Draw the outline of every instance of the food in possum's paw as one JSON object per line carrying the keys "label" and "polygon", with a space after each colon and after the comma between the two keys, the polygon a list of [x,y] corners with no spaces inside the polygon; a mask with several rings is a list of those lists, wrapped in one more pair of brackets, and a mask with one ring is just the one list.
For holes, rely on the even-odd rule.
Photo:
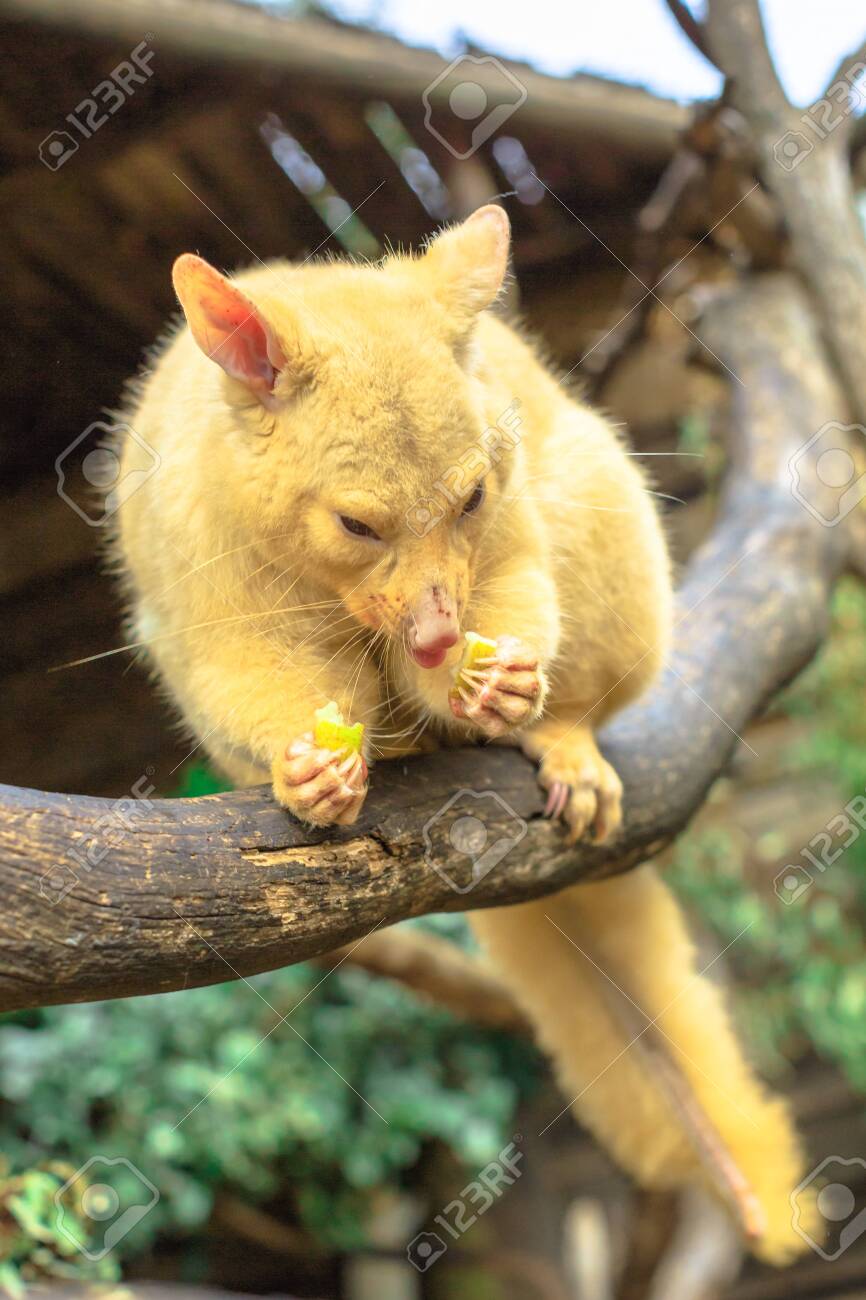
{"label": "food in possum's paw", "polygon": [[272,765],[273,791],[278,802],[306,824],[319,826],[350,825],[356,820],[367,794],[367,767],[362,755],[316,745],[312,731],[297,738],[277,755]]}
{"label": "food in possum's paw", "polygon": [[316,746],[337,752],[344,752],[348,754],[360,754],[363,740],[364,724],[360,723],[349,725],[345,722],[343,715],[336,702],[332,701],[314,712],[314,730],[313,735]]}
{"label": "food in possum's paw", "polygon": [[532,721],[540,713],[546,688],[537,652],[517,638],[505,635],[494,641],[476,634],[468,634],[465,653],[449,695],[450,708],[454,717],[472,724],[490,739],[497,738]]}
{"label": "food in possum's paw", "polygon": [[459,697],[460,687],[473,687],[473,676],[477,671],[477,667],[482,663],[486,665],[495,658],[497,647],[495,641],[473,632],[466,632],[463,656],[456,670],[451,694]]}

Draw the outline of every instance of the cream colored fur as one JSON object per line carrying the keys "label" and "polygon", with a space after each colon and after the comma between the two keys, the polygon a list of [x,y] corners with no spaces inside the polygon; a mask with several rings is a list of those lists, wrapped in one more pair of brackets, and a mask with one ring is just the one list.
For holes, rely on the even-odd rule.
{"label": "cream colored fur", "polygon": [[[394,256],[378,266],[269,264],[225,280],[193,257],[179,260],[175,280],[190,326],[175,333],[144,380],[129,421],[162,463],[121,508],[116,549],[131,601],[133,627],[193,735],[222,770],[240,784],[271,779],[277,799],[297,814],[319,824],[354,820],[366,795],[365,765],[339,771],[316,758],[309,737],[314,709],[332,699],[367,728],[365,758],[392,756],[444,739],[468,741],[509,732],[540,765],[540,778],[571,834],[614,834],[619,820],[620,782],[595,748],[593,728],[649,685],[667,652],[671,621],[670,567],[655,510],[640,473],[607,422],[566,392],[519,334],[488,312],[504,278],[509,231],[500,209],[488,208],[437,239],[422,257]],[[694,959],[677,907],[649,867],[620,880],[582,887],[540,904],[479,914],[473,920],[501,973],[536,1020],[579,1114],[639,1180],[676,1186],[702,1173],[676,1119],[599,998],[598,974],[545,916],[576,937],[590,934],[612,979],[629,988],[666,1034],[703,1107],[761,1200],[770,1227],[760,1249],[776,1259],[797,1248],[786,1201],[800,1174],[797,1143],[781,1104],[765,1097],[743,1062],[717,991],[694,975]],[[427,617],[502,640],[502,652],[460,717],[448,700],[459,643],[437,668],[421,668],[407,648]],[[467,452],[517,413],[520,441],[468,471]],[[441,501],[443,475],[456,499],[423,537],[410,526],[420,502]],[[124,472],[147,463],[135,440],[125,441]],[[365,522],[381,540],[347,534],[340,515]],[[482,478],[486,495],[476,513],[460,513]]]}

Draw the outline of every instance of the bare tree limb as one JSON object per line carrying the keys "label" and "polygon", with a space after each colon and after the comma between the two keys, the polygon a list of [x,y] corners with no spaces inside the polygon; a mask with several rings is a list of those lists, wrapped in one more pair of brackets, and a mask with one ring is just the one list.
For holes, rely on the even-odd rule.
{"label": "bare tree limb", "polygon": [[856,421],[866,426],[866,239],[855,201],[847,148],[850,103],[827,99],[806,113],[791,106],[780,83],[768,49],[758,0],[709,0],[707,31],[714,56],[731,81],[733,102],[746,119],[754,139],[766,185],[779,202],[790,235],[793,261],[815,298],[832,352],[849,394]]}
{"label": "bare tree limb", "polygon": [[759,106],[779,113],[790,107],[769,51],[761,13],[759,0],[710,1],[704,28],[714,61],[726,77],[734,83],[734,101],[743,112],[743,104],[753,108]]}
{"label": "bare tree limb", "polygon": [[[356,826],[331,833],[301,827],[276,806],[265,788],[193,800],[111,801],[2,787],[0,795],[0,871],[5,906],[0,917],[0,1005],[2,1009],[147,993],[222,981],[314,957],[413,915],[522,901],[586,879],[627,869],[659,851],[685,826],[726,764],[748,720],[811,658],[822,638],[833,581],[849,560],[847,527],[823,527],[788,490],[789,457],[812,457],[811,436],[827,419],[846,419],[845,401],[828,365],[804,296],[787,277],[769,275],[711,309],[705,340],[735,375],[736,439],[728,488],[715,533],[686,571],[679,592],[680,619],[671,664],[654,690],[605,729],[602,744],[626,787],[626,823],[616,844],[568,846],[559,828],[544,820],[534,770],[517,752],[502,748],[449,751],[376,768],[368,802]],[[443,808],[462,787],[476,793],[491,844],[516,842],[472,888],[473,863],[437,839]]]}
{"label": "bare tree limb", "polygon": [[850,85],[861,75],[866,61],[866,38],[858,47],[843,57],[826,86],[823,97],[825,99],[839,82],[846,82]]}
{"label": "bare tree limb", "polygon": [[695,17],[686,0],[666,0],[667,7],[683,33],[697,50],[715,67],[721,71],[711,50],[704,24]]}
{"label": "bare tree limb", "polygon": [[513,1001],[510,993],[480,961],[464,952],[451,942],[431,934],[420,934],[405,927],[401,929],[378,930],[361,941],[317,958],[318,964],[334,970],[345,962],[373,974],[395,980],[460,1016],[481,1025],[527,1035],[533,1033],[530,1023]]}

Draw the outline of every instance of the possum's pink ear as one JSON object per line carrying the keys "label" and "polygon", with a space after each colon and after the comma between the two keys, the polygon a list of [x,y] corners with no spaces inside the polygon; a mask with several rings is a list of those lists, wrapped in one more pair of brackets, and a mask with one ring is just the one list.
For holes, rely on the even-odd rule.
{"label": "possum's pink ear", "polygon": [[199,347],[231,377],[242,382],[267,404],[272,395],[277,375],[286,365],[285,357],[273,331],[256,306],[231,282],[198,256],[186,253],[176,259],[172,273],[173,284],[193,336]]}
{"label": "possum's pink ear", "polygon": [[422,260],[422,266],[433,278],[433,292],[448,310],[458,317],[467,320],[491,305],[501,290],[507,270],[510,239],[510,224],[505,211],[496,204],[480,208],[461,224],[444,231],[432,241]]}

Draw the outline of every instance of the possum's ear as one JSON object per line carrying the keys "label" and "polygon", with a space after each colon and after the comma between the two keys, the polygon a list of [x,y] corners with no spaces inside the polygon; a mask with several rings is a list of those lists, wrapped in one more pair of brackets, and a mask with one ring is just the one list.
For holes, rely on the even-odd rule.
{"label": "possum's ear", "polygon": [[432,240],[422,260],[422,266],[431,279],[434,294],[451,314],[468,323],[479,312],[490,306],[501,290],[507,270],[510,238],[510,225],[505,211],[497,205],[487,205],[479,209],[461,224],[445,231]]}
{"label": "possum's ear", "polygon": [[173,284],[193,336],[200,349],[231,377],[240,381],[253,391],[266,405],[270,404],[277,376],[287,363],[282,349],[272,329],[256,306],[231,282],[198,256],[184,253],[174,263],[172,274]]}

